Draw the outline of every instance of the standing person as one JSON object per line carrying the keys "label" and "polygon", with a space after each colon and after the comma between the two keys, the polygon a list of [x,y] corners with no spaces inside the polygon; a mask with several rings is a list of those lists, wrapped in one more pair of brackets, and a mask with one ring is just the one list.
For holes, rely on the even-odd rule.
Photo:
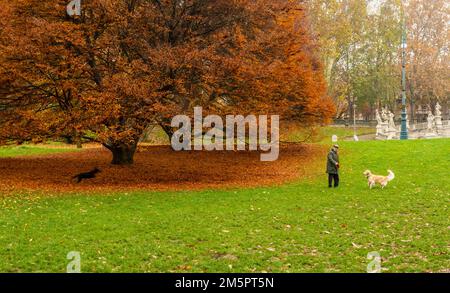
{"label": "standing person", "polygon": [[330,151],[327,157],[327,169],[326,173],[328,173],[328,185],[331,189],[334,179],[334,187],[338,187],[339,185],[339,171],[338,173],[339,167],[339,158],[338,151],[339,147],[338,145],[334,145]]}

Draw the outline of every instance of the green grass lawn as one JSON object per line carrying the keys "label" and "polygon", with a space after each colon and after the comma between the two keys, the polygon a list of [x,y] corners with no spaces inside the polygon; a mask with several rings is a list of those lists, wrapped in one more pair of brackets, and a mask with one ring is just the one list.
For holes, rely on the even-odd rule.
{"label": "green grass lawn", "polygon": [[[325,137],[325,138],[330,140],[332,135],[337,135],[339,139],[348,138],[353,137],[354,133],[354,129],[350,125],[350,127],[339,126],[337,127],[323,127],[319,129],[319,134],[322,138]],[[357,127],[356,129],[356,133],[358,136],[371,134],[375,134],[376,132],[375,128],[371,127]]]}
{"label": "green grass lawn", "polygon": [[0,147],[0,157],[11,157],[29,155],[36,155],[56,153],[71,151],[77,151],[77,149],[62,146],[58,148],[58,144],[54,143],[51,148],[44,145],[24,145],[16,146]]}
{"label": "green grass lawn", "polygon": [[[294,142],[301,141],[301,142],[305,141],[317,143],[331,143],[331,136],[336,135],[339,141],[345,140],[346,139],[353,138],[354,132],[353,127],[349,127],[339,126],[336,127],[330,126],[327,127],[322,127],[315,129],[315,135],[311,136],[310,130],[304,129],[299,128],[290,132],[287,138],[288,141],[292,141]],[[356,127],[356,134],[359,136],[366,135],[375,134],[376,132],[375,128],[369,127]]]}
{"label": "green grass lawn", "polygon": [[[449,201],[450,197],[450,140],[398,141],[341,142],[342,186],[338,189],[327,189],[325,175],[307,182],[302,181],[278,187],[220,191],[164,192],[135,192],[104,195],[83,194],[54,197],[36,194],[20,194],[0,198],[0,272],[65,272],[68,261],[65,256],[71,251],[80,251],[82,272],[331,272],[365,272],[368,263],[367,254],[373,251],[379,252],[382,258],[382,267],[385,272],[406,272],[441,271],[450,269],[449,249],[450,245]],[[385,174],[387,169],[393,169],[397,178],[384,190],[378,188],[369,191],[362,173],[367,167],[376,173]]]}

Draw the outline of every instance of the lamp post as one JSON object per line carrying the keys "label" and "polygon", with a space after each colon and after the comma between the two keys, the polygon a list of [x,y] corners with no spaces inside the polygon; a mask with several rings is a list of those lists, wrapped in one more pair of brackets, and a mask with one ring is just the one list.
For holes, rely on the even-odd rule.
{"label": "lamp post", "polygon": [[400,139],[403,140],[407,140],[408,138],[407,120],[406,103],[406,55],[407,41],[406,28],[405,17],[403,9],[403,5],[402,8],[402,62],[402,101],[401,124],[401,128]]}

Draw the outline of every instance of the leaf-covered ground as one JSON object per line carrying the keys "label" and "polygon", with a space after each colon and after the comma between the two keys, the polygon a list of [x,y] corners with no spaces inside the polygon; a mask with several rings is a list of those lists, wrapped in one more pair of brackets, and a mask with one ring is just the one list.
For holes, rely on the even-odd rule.
{"label": "leaf-covered ground", "polygon": [[[56,197],[41,192],[35,193],[17,191],[4,196],[0,202],[0,272],[65,272],[68,261],[66,257],[69,251],[79,251],[81,255],[81,271],[86,272],[356,272],[365,272],[368,264],[367,254],[376,250],[382,257],[381,265],[384,272],[436,272],[449,270],[450,228],[449,218],[450,180],[448,173],[450,162],[450,140],[443,140],[341,143],[342,185],[339,189],[328,189],[323,171],[325,162],[302,164],[311,176],[281,186],[187,191],[153,192],[149,190],[115,192],[108,195],[85,191],[69,195],[63,191]],[[387,169],[393,169],[397,178],[384,189],[368,190],[362,171],[368,168],[379,174],[385,174]],[[275,170],[265,169],[265,173],[274,174]],[[222,170],[229,166],[218,165]]]}
{"label": "leaf-covered ground", "polygon": [[[14,192],[26,190],[37,190],[56,195],[61,192],[92,191],[112,192],[120,190],[130,190],[143,189],[147,191],[162,190],[185,190],[211,188],[249,187],[262,186],[288,182],[293,180],[301,175],[306,175],[306,166],[315,162],[318,154],[324,154],[325,149],[317,145],[290,145],[281,147],[279,159],[273,162],[260,162],[260,153],[247,151],[237,152],[230,151],[210,152],[200,152],[196,151],[182,152],[175,152],[168,146],[141,146],[135,157],[135,164],[130,166],[117,166],[111,165],[111,154],[106,149],[99,147],[76,152],[55,153],[58,149],[49,148],[49,153],[42,155],[0,157],[0,192]],[[102,170],[95,179],[85,180],[78,184],[73,181],[73,176],[79,173],[92,170],[95,166]]]}

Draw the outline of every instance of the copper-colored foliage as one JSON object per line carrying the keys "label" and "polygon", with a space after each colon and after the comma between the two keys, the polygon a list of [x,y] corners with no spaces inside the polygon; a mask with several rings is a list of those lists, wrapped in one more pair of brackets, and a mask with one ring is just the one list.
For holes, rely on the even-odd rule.
{"label": "copper-colored foliage", "polygon": [[307,124],[320,124],[328,122],[333,115],[334,107],[326,92],[326,86],[303,6],[299,1],[281,0],[234,1],[224,0],[205,1],[201,0],[130,1],[118,0],[83,1],[81,17],[67,17],[65,11],[68,1],[15,0],[0,4],[0,139],[0,143],[12,140],[37,140],[68,137],[76,141],[86,137],[109,146],[111,150],[133,148],[149,125],[170,125],[170,118],[181,113],[191,115],[194,106],[202,106],[206,112],[223,116],[227,114],[275,114]]}
{"label": "copper-colored foliage", "polygon": [[[316,154],[321,154],[322,150],[319,146],[303,145],[290,145],[281,147],[279,160],[274,162],[261,162],[259,152],[251,152],[215,151],[211,152],[203,151],[175,152],[168,146],[156,146],[141,148],[136,155],[134,165],[128,166],[115,166],[110,164],[110,154],[107,150],[99,148],[92,148],[79,152],[9,158],[0,158],[0,193],[8,193],[8,191],[38,190],[50,193],[63,192],[89,191],[110,192],[124,190],[178,190],[212,188],[246,187],[277,184],[287,182],[299,177],[308,175],[315,172],[315,168],[311,168],[312,163],[316,161]],[[97,178],[83,181],[77,184],[70,179],[77,173],[88,171],[95,167],[99,167],[102,171]]]}

